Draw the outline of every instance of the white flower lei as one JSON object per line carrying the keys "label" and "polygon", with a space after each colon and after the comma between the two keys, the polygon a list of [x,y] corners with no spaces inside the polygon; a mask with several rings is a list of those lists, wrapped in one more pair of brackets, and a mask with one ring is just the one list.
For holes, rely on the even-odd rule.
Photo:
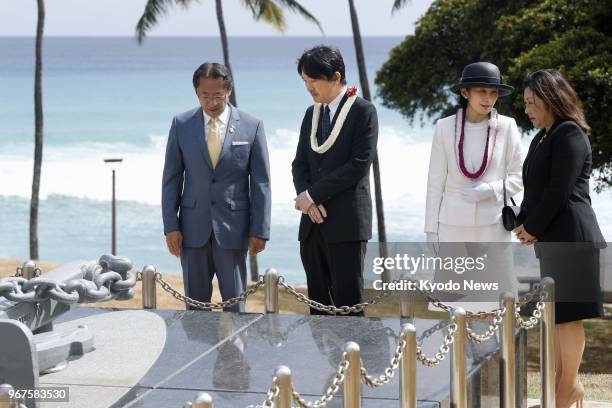
{"label": "white flower lei", "polygon": [[317,102],[314,106],[312,119],[311,134],[310,140],[312,150],[319,154],[323,154],[329,150],[333,145],[338,137],[350,109],[357,97],[357,95],[353,95],[348,97],[339,113],[335,124],[327,140],[319,147],[316,136],[322,104]]}

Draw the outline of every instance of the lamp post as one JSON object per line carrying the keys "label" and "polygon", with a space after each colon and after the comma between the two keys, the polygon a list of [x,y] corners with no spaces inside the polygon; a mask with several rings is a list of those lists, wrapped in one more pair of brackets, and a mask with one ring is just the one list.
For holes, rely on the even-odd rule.
{"label": "lamp post", "polygon": [[116,166],[124,160],[121,158],[110,158],[108,159],[104,159],[104,163],[111,164],[112,172],[112,247],[111,251],[112,255],[116,255],[116,214],[115,191],[115,176]]}

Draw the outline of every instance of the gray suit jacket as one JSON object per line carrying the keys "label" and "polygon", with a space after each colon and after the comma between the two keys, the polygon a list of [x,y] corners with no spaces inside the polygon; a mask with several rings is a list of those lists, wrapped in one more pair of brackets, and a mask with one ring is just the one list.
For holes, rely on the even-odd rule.
{"label": "gray suit jacket", "polygon": [[252,235],[269,240],[271,209],[270,172],[266,139],[262,122],[228,104],[230,112],[225,138],[217,167],[213,169],[205,139],[205,127],[202,108],[195,108],[174,117],[168,137],[162,183],[162,214],[165,233],[180,230],[183,236],[183,247],[204,247],[213,231],[220,246],[227,249],[247,249],[248,237]]}

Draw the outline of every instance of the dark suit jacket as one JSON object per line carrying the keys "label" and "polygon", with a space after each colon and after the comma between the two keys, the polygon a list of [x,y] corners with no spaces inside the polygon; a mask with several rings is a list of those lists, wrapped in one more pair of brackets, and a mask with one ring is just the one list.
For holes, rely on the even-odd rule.
{"label": "dark suit jacket", "polygon": [[[367,241],[372,237],[372,207],[369,178],[370,168],[375,156],[378,133],[378,125],[376,109],[372,104],[364,99],[357,97],[348,114],[335,144],[325,154],[318,154],[311,149],[310,136],[312,125],[313,106],[308,108],[303,119],[296,155],[292,165],[293,180],[297,195],[307,189],[315,203],[324,205],[327,212],[327,217],[321,226],[322,232],[327,242]],[[302,215],[299,232],[299,240],[303,242],[307,237],[313,224],[307,215]],[[342,103],[337,110],[336,116],[341,109]]]}
{"label": "dark suit jacket", "polygon": [[545,131],[540,131],[533,139],[523,166],[524,197],[519,216],[519,224],[523,224],[527,232],[534,236],[541,242],[592,242],[605,243],[594,212],[592,208],[589,193],[589,180],[592,168],[592,154],[589,139],[582,129],[572,121],[556,121],[552,128],[549,135],[544,138]]}

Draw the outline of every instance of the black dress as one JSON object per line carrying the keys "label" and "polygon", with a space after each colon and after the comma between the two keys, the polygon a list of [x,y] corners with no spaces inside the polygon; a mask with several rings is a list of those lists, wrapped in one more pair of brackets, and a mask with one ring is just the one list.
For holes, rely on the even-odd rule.
{"label": "black dress", "polygon": [[550,276],[555,280],[556,323],[561,323],[604,316],[600,280],[599,250],[606,245],[591,204],[589,193],[589,183],[592,167],[592,153],[588,137],[574,121],[558,121],[554,123],[547,136],[545,130],[540,131],[533,139],[523,166],[524,198],[518,220],[528,233],[536,237],[535,252],[540,261],[541,277]]}

